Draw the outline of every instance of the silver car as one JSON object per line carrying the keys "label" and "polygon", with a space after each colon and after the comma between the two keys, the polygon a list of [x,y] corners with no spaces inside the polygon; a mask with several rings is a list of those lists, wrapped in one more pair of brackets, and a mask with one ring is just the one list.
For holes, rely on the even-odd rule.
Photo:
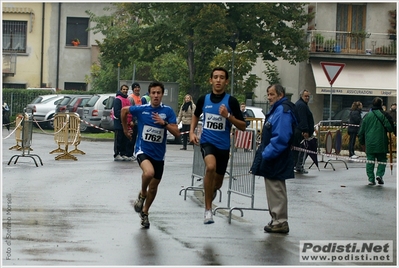
{"label": "silver car", "polygon": [[83,121],[80,128],[81,132],[89,131],[97,128],[97,127],[101,128],[101,121],[104,109],[109,97],[114,96],[117,94],[115,93],[109,93],[105,94],[96,94],[91,97],[88,101],[83,108],[83,115],[82,119]]}
{"label": "silver car", "polygon": [[54,117],[57,104],[63,99],[64,95],[57,95],[54,97],[50,97],[43,101],[38,103],[34,103],[28,104],[25,110],[28,113],[33,113],[33,118],[41,127],[46,128],[53,129],[53,117]]}

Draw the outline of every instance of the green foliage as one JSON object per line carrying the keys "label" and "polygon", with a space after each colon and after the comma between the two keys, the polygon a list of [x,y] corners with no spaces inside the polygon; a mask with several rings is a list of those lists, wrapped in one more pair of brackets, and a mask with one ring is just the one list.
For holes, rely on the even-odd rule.
{"label": "green foliage", "polygon": [[[154,2],[138,3],[127,2],[123,3],[114,3],[112,9],[113,14],[108,16],[97,16],[89,12],[90,18],[95,26],[91,29],[106,36],[102,43],[98,42],[102,58],[100,75],[93,77],[94,88],[107,90],[117,84],[115,72],[118,63],[131,72],[133,63],[137,64],[140,76],[142,71],[148,71],[145,76],[151,78],[167,81],[174,79],[181,84],[180,88],[195,97],[209,91],[209,74],[213,66],[217,64],[225,67],[231,72],[231,62],[232,48],[236,44],[236,54],[234,78],[236,87],[233,91],[239,94],[255,89],[257,79],[249,74],[259,55],[266,61],[288,60],[292,64],[305,60],[308,56],[305,34],[302,28],[307,22],[310,17],[304,9],[306,5],[302,3],[273,3],[269,2],[253,3],[170,3]],[[120,77],[130,75],[122,73]],[[250,77],[252,81],[246,82]],[[234,35],[236,40],[231,40]]]}
{"label": "green foliage", "polygon": [[265,62],[266,68],[266,70],[262,72],[265,73],[267,77],[266,81],[269,82],[269,85],[277,84],[280,83],[279,73],[276,65],[273,64],[269,62]]}

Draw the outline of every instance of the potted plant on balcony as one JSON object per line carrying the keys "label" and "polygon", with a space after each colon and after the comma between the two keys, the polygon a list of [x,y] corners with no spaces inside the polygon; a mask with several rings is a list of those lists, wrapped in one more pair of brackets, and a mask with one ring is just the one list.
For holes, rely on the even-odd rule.
{"label": "potted plant on balcony", "polygon": [[336,45],[336,40],[334,39],[329,39],[325,41],[324,46],[325,44],[324,49],[325,51],[332,52],[334,51],[335,43]]}
{"label": "potted plant on balcony", "polygon": [[80,42],[81,41],[77,38],[74,38],[71,43],[74,45],[72,46],[79,46]]}
{"label": "potted plant on balcony", "polygon": [[325,51],[324,50],[324,36],[322,34],[318,33],[316,33],[313,40],[315,41],[316,45],[316,51],[321,52]]}

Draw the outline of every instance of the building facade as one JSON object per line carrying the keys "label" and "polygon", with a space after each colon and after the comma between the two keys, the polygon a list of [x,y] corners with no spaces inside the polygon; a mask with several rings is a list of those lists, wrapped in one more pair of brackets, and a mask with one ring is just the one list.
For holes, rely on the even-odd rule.
{"label": "building facade", "polygon": [[[332,97],[331,110],[332,117],[336,113],[346,107],[350,107],[354,101],[361,101],[364,107],[370,107],[372,99],[377,96],[382,97],[388,109],[392,103],[396,102],[397,94],[397,70],[396,61],[397,57],[396,38],[396,16],[397,2],[352,3],[348,2],[343,3],[317,2],[308,4],[308,13],[314,12],[315,16],[313,20],[309,22],[306,30],[310,56],[308,61],[299,63],[294,66],[285,61],[276,62],[282,83],[286,88],[287,93],[292,94],[292,101],[299,99],[299,92],[304,89],[310,90],[311,98],[309,106],[313,113],[315,122],[329,119],[330,109],[330,97]],[[266,69],[260,59],[252,72],[262,78],[254,93],[260,101],[264,101],[267,87],[266,76],[261,72]],[[341,63],[345,65],[331,87],[320,62]]]}
{"label": "building facade", "polygon": [[[91,66],[98,58],[99,50],[95,40],[100,40],[104,38],[100,32],[96,34],[86,30],[94,25],[89,20],[89,15],[85,12],[88,10],[98,15],[104,15],[108,13],[104,8],[110,7],[110,3],[94,2],[81,3],[77,2],[72,3],[66,2],[61,3],[51,2],[40,3],[30,2],[2,2],[3,40],[3,88],[39,88],[46,87],[64,89],[89,90],[90,84],[85,83],[90,76]],[[75,38],[79,40],[78,44],[74,42]]]}

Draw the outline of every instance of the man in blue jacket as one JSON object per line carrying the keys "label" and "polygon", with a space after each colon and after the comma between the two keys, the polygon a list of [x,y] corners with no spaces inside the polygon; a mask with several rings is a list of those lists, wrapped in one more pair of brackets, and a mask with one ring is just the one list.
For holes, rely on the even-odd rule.
{"label": "man in blue jacket", "polygon": [[270,112],[266,115],[266,120],[262,132],[262,138],[261,143],[255,155],[255,158],[251,170],[252,174],[264,177],[266,189],[267,201],[270,215],[272,219],[264,228],[265,232],[278,233],[289,233],[288,217],[287,194],[285,179],[294,178],[294,165],[291,147],[293,139],[294,129],[297,124],[297,117],[295,113],[295,105],[285,97],[285,89],[279,84],[271,85],[267,90],[267,97],[271,108]]}

